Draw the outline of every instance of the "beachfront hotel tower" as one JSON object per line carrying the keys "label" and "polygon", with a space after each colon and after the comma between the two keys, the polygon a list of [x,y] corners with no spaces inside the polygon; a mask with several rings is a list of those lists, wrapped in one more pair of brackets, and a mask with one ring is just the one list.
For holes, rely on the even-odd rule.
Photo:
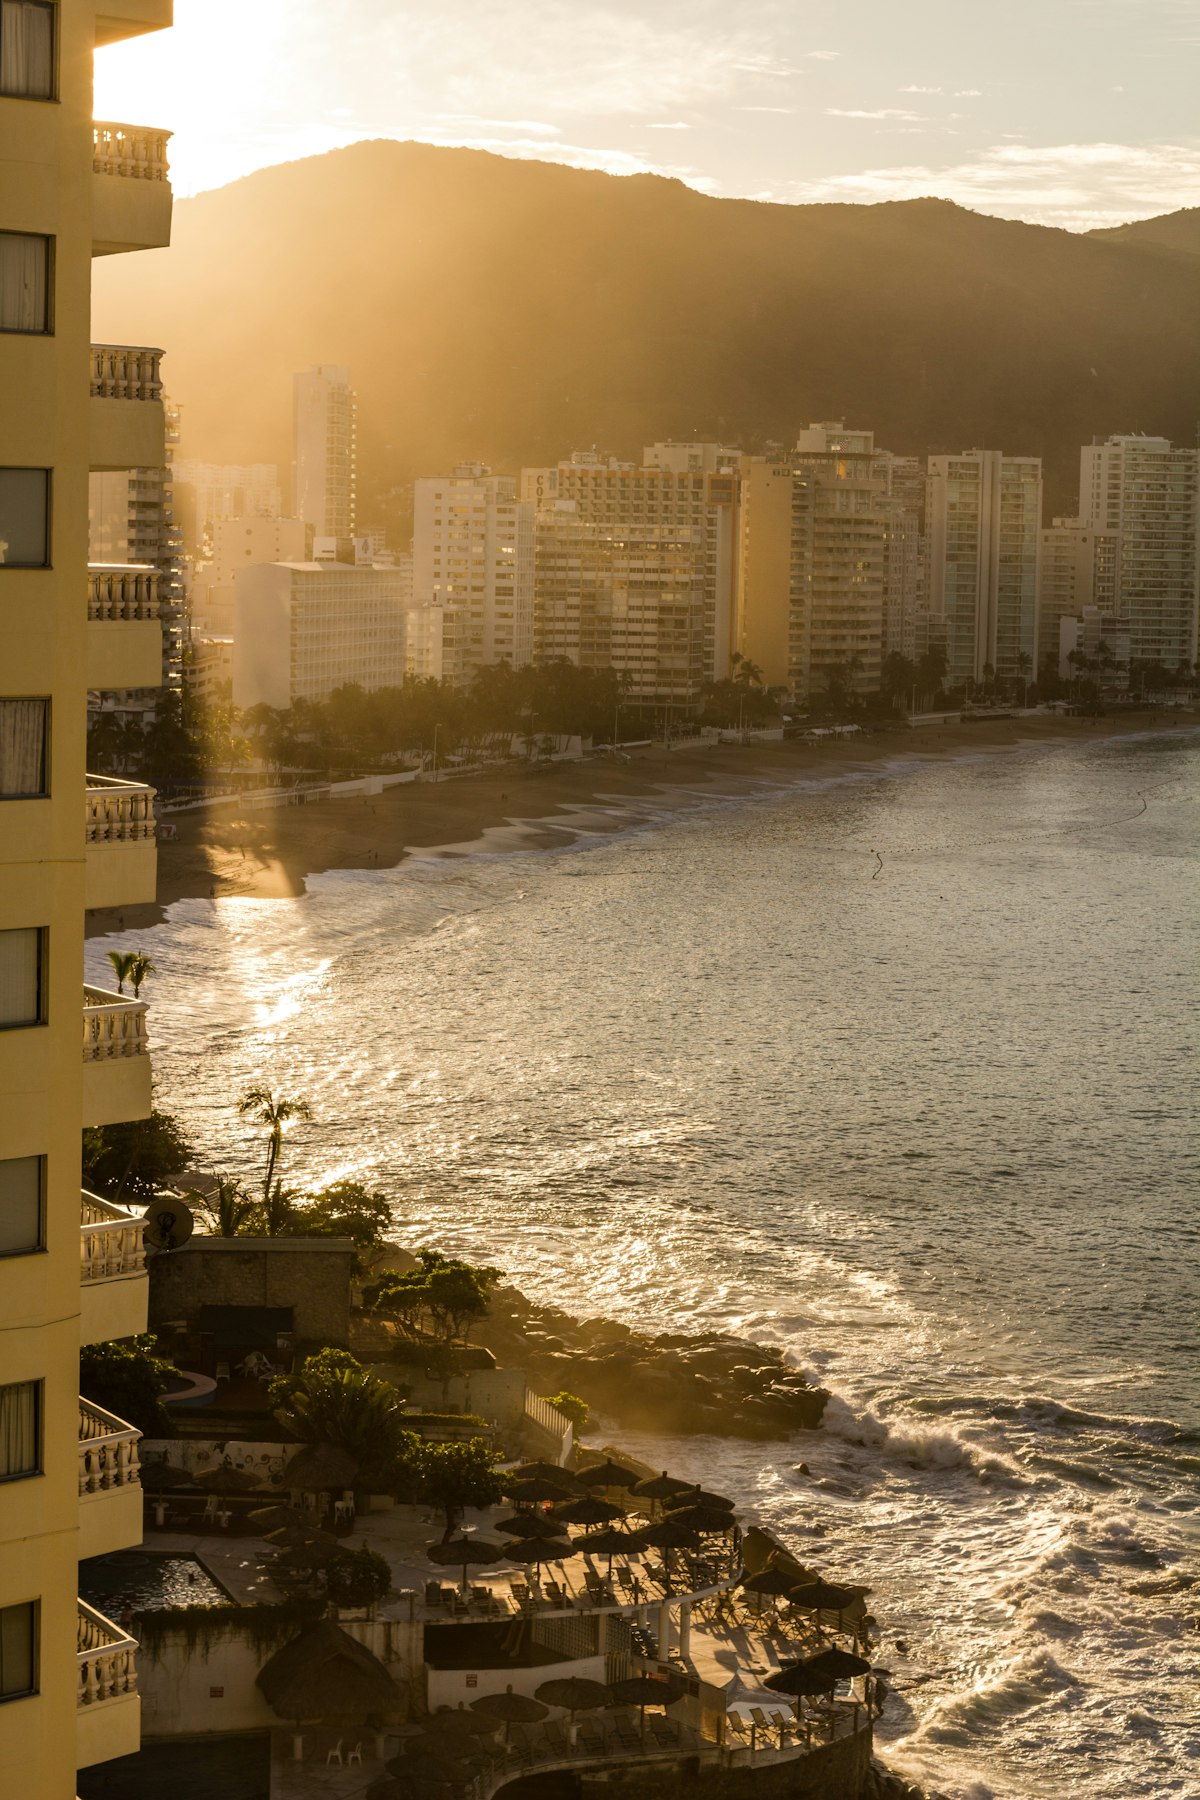
{"label": "beachfront hotel tower", "polygon": [[1111,437],[1081,450],[1080,509],[1091,532],[1108,534],[1115,543],[1113,593],[1095,597],[1098,603],[1111,604],[1116,614],[1129,623],[1131,659],[1160,664],[1171,670],[1197,662],[1200,627],[1200,557],[1196,546],[1200,527],[1200,449],[1173,446],[1166,438],[1131,434]]}
{"label": "beachfront hotel tower", "polygon": [[346,366],[315,365],[293,377],[293,514],[303,520],[315,539],[348,540],[354,536],[356,517],[357,442],[357,401]]}
{"label": "beachfront hotel tower", "polygon": [[152,793],[144,786],[86,775],[87,692],[153,686],[161,677],[162,640],[153,570],[88,563],[89,472],[164,466],[164,422],[155,349],[89,343],[91,257],[166,245],[172,216],[163,130],[91,120],[93,48],[171,24],[172,0],[0,0],[0,1321],[0,1793],[38,1800],[71,1800],[78,1769],[136,1751],[140,1735],[134,1643],[121,1627],[77,1600],[77,1560],[136,1544],[142,1535],[136,1431],[78,1395],[80,1344],[130,1336],[146,1327],[146,1281],[140,1220],[80,1192],[80,1129],[147,1116],[151,1103],[145,1003],[83,986],[84,908],[145,901],[154,893]]}
{"label": "beachfront hotel tower", "polygon": [[945,622],[950,684],[984,681],[989,669],[1002,680],[1020,680],[1035,670],[1038,645],[1038,601],[1042,488],[1042,459],[977,449],[958,454],[929,457],[926,518],[929,606]]}

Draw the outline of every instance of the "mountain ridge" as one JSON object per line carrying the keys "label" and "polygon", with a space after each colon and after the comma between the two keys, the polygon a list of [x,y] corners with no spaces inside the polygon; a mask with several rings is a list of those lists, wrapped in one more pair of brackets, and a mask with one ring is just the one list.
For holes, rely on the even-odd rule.
{"label": "mountain ridge", "polygon": [[799,206],[714,198],[660,175],[614,176],[476,151],[374,140],[264,170],[177,204],[173,249],[105,260],[95,267],[95,337],[166,345],[166,388],[184,407],[184,453],[220,461],[289,463],[291,372],[315,362],[348,363],[359,394],[363,516],[402,519],[410,480],[476,457],[509,471],[594,446],[628,458],[661,436],[732,438],[756,449],[821,416],[873,428],[886,447],[919,455],[983,444],[1047,459],[1048,512],[1074,506],[1079,444],[1112,431],[1146,429],[1189,441],[1200,404],[1200,267],[1132,227],[1086,234],[990,217],[939,199]]}

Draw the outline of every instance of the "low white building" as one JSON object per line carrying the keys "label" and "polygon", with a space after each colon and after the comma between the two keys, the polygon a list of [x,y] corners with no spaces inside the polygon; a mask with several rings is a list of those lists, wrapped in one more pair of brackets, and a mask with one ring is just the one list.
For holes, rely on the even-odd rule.
{"label": "low white building", "polygon": [[233,673],[233,703],[243,709],[261,703],[283,710],[298,700],[324,701],[338,687],[354,683],[369,691],[400,685],[405,677],[412,590],[407,571],[396,567],[325,562],[289,562],[253,566],[238,573],[235,583]]}

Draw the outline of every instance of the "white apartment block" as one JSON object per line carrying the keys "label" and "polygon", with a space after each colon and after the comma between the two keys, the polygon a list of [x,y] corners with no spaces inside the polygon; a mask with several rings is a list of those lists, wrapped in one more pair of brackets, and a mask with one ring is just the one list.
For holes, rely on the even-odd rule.
{"label": "white apartment block", "polygon": [[1056,517],[1040,534],[1039,601],[1037,668],[1057,667],[1060,659],[1060,619],[1080,614],[1086,607],[1096,607],[1108,615],[1116,610],[1116,562],[1118,539],[1116,532],[1094,530],[1086,520],[1076,517]]}
{"label": "white apartment block", "polygon": [[579,520],[599,526],[615,537],[628,533],[667,543],[694,545],[701,559],[702,577],[701,682],[728,676],[735,629],[737,560],[738,483],[737,464],[728,463],[729,452],[716,444],[650,445],[642,467],[579,451],[552,469],[526,469],[522,475],[522,493],[541,506],[569,502]]}
{"label": "white apartment block", "polygon": [[1081,450],[1080,513],[1092,530],[1114,534],[1116,541],[1115,610],[1129,621],[1132,659],[1157,662],[1171,669],[1197,661],[1200,611],[1200,560],[1197,555],[1197,534],[1200,523],[1200,450],[1175,447],[1166,438],[1119,434]]}
{"label": "white apartment block", "polygon": [[505,660],[515,668],[527,665],[533,658],[534,596],[534,506],[518,498],[516,477],[493,475],[483,464],[460,465],[450,476],[418,479],[414,486],[414,524],[412,554],[413,600],[418,608],[431,607],[444,612],[446,625],[440,674],[457,685],[468,685],[478,669]]}
{"label": "white apartment block", "polygon": [[356,516],[357,444],[357,401],[346,366],[316,365],[293,377],[293,511],[315,535],[345,540],[354,536]]}
{"label": "white apartment block", "polygon": [[270,515],[250,515],[216,518],[209,529],[207,558],[196,565],[193,572],[190,610],[193,631],[220,636],[232,636],[236,574],[242,569],[261,564],[304,561],[306,529],[302,521]]}
{"label": "white apartment block", "polygon": [[958,684],[982,680],[988,666],[1002,679],[1019,680],[1035,671],[1038,645],[1037,615],[1042,495],[1041,458],[1008,456],[998,451],[970,450],[958,456],[940,455],[929,458],[926,521],[930,609],[946,621],[950,681]]}
{"label": "white apartment block", "polygon": [[322,701],[338,688],[353,683],[369,691],[401,685],[406,671],[407,612],[404,601],[409,588],[404,574],[395,567],[358,566],[333,562],[293,562],[248,567],[236,575],[233,642],[233,701],[240,709],[263,703],[282,711],[298,701]]}

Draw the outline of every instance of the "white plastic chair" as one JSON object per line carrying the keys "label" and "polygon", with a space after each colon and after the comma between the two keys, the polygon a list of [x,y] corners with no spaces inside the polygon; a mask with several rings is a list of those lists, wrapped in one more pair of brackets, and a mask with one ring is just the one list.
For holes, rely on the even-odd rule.
{"label": "white plastic chair", "polygon": [[357,1764],[361,1766],[363,1759],[363,1745],[359,1740],[349,1752],[346,1759],[347,1766]]}
{"label": "white plastic chair", "polygon": [[343,1766],[343,1740],[339,1739],[336,1745],[327,1752],[326,1766],[334,1765]]}

